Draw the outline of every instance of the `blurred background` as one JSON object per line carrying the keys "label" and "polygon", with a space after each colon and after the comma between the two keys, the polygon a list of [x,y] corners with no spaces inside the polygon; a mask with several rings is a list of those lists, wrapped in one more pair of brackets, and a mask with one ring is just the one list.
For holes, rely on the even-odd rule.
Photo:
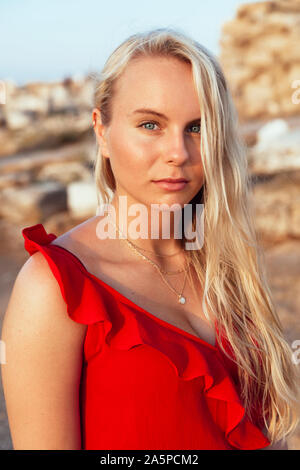
{"label": "blurred background", "polygon": [[[286,338],[293,349],[293,342],[300,339],[299,307],[300,303],[300,11],[300,0],[284,0],[257,2],[233,0],[185,3],[180,0],[153,0],[148,3],[134,0],[109,2],[90,0],[69,0],[36,1],[0,0],[0,41],[1,45],[0,78],[0,328],[17,273],[28,257],[21,231],[26,226],[42,222],[47,232],[59,235],[96,214],[97,200],[93,174],[93,166],[96,153],[96,142],[92,128],[91,110],[93,106],[94,78],[111,52],[129,35],[147,29],[167,26],[176,28],[190,35],[211,50],[221,62],[239,114],[240,129],[246,143],[249,170],[253,184],[253,197],[256,227],[265,257],[267,273]],[[0,449],[12,449],[2,387],[0,391]],[[288,439],[289,449],[300,449],[300,430]]]}

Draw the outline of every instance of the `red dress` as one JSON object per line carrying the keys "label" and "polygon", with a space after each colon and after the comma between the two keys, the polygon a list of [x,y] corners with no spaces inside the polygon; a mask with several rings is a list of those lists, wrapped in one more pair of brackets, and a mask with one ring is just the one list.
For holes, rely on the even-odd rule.
{"label": "red dress", "polygon": [[26,249],[30,255],[38,251],[42,253],[58,283],[67,307],[68,315],[75,321],[88,326],[84,343],[80,398],[82,449],[111,450],[140,450],[260,449],[270,445],[270,441],[265,437],[257,423],[252,423],[246,415],[239,397],[236,365],[220,350],[217,339],[215,346],[153,315],[89,272],[78,258],[67,249],[50,243],[58,236],[47,232],[41,223],[22,229]]}

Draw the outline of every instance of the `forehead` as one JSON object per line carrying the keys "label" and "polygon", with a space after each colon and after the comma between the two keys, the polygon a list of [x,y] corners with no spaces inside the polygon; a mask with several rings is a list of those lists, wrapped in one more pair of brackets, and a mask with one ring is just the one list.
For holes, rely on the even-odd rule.
{"label": "forehead", "polygon": [[188,114],[199,113],[199,102],[193,79],[191,64],[182,61],[176,58],[160,57],[141,57],[131,61],[115,83],[113,100],[118,107],[118,113],[126,111],[126,115],[138,108],[156,108],[160,111],[165,112],[181,111],[183,115],[186,109]]}

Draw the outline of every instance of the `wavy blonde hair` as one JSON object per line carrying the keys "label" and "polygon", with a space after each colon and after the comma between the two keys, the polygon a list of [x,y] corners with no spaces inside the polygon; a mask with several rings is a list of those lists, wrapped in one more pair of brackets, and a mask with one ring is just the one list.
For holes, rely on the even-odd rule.
{"label": "wavy blonde hair", "polygon": [[[112,118],[112,101],[114,97],[114,84],[129,62],[144,56],[159,56],[174,57],[191,65],[195,87],[198,93],[201,115],[201,150],[205,179],[205,183],[190,204],[204,204],[205,241],[200,250],[188,250],[187,254],[193,265],[200,283],[204,287],[203,298],[203,313],[213,325],[216,320],[219,332],[224,332],[235,356],[229,356],[237,364],[241,398],[247,415],[253,420],[252,412],[259,404],[261,420],[259,424],[264,425],[271,444],[290,435],[295,429],[299,421],[299,396],[298,387],[299,373],[292,360],[292,351],[283,336],[283,329],[274,305],[264,269],[265,261],[254,227],[253,210],[250,196],[251,182],[248,172],[245,148],[238,131],[236,111],[222,71],[215,57],[204,47],[180,31],[169,28],[160,28],[131,36],[115,49],[106,62],[100,74],[91,76],[96,79],[94,104],[100,111],[103,125],[109,125]],[[109,159],[103,158],[99,147],[94,167],[96,185],[103,202],[108,203],[116,187]],[[195,228],[195,213],[193,213],[193,228]],[[187,241],[183,234],[182,243]],[[222,351],[228,355],[221,344]]]}

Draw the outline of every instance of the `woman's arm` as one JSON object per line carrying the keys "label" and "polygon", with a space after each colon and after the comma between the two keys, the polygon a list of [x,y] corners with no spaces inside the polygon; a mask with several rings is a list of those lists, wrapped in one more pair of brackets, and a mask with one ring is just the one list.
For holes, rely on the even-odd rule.
{"label": "woman's arm", "polygon": [[46,450],[81,449],[79,391],[82,363],[82,348],[86,326],[74,322],[68,315],[66,305],[62,297],[59,286],[42,254],[38,251],[28,259],[19,272],[14,285],[4,320],[1,339],[5,342],[6,356],[6,363],[1,365],[4,392],[11,435],[14,449],[39,449]]}

